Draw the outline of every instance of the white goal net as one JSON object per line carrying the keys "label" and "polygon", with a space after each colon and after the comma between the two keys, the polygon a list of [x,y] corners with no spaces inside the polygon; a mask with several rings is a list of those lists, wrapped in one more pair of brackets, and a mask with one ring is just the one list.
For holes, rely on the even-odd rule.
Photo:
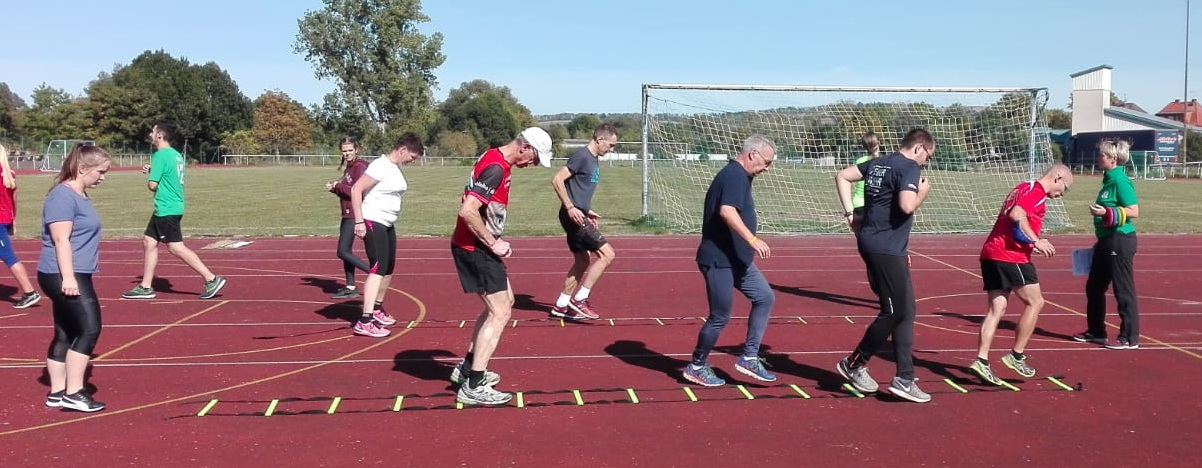
{"label": "white goal net", "polygon": [[[968,232],[989,230],[1008,191],[1021,181],[1035,179],[1053,162],[1044,113],[1046,89],[1008,88],[979,89],[799,87],[794,86],[643,85],[644,143],[644,221],[677,232],[699,232],[704,194],[714,175],[738,152],[743,141],[753,133],[767,135],[777,144],[777,157],[769,172],[758,177],[753,185],[761,233],[783,234],[848,232],[834,187],[834,174],[866,153],[859,145],[861,135],[871,130],[881,138],[881,155],[894,151],[905,133],[914,128],[926,128],[936,140],[936,152],[924,172],[933,189],[917,215],[914,232]],[[1044,227],[1052,230],[1069,226],[1063,204],[1051,202]]]}

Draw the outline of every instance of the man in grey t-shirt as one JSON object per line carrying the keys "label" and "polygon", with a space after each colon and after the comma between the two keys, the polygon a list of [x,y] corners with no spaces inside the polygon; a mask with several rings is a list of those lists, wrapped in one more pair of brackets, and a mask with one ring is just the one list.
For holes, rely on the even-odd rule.
{"label": "man in grey t-shirt", "polygon": [[552,316],[570,319],[596,319],[600,316],[593,309],[588,300],[591,289],[614,258],[614,250],[597,228],[597,220],[600,216],[591,209],[591,203],[600,175],[598,158],[610,152],[616,145],[618,140],[616,129],[611,124],[602,124],[595,129],[591,141],[571,155],[566,165],[553,176],[552,185],[562,204],[559,214],[559,219],[566,235],[567,244],[574,257],[574,261],[566,276],[564,287],[551,311]]}

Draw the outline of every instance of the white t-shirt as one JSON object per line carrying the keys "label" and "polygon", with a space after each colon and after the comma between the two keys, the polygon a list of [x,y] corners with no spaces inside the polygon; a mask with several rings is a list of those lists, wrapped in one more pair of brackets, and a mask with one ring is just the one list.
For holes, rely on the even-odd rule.
{"label": "white t-shirt", "polygon": [[399,166],[395,164],[385,156],[381,156],[370,163],[364,174],[379,182],[365,194],[362,204],[362,211],[364,219],[390,226],[394,224],[401,210],[402,197],[407,188],[407,182],[402,173]]}

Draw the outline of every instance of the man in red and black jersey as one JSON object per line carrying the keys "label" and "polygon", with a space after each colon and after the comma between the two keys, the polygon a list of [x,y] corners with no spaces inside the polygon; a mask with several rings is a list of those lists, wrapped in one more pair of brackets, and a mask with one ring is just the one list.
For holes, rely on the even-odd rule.
{"label": "man in red and black jersey", "polygon": [[460,385],[456,399],[464,404],[505,405],[513,396],[509,393],[497,391],[494,387],[500,380],[499,374],[487,370],[488,363],[510,318],[514,299],[503,259],[512,254],[509,243],[501,238],[507,216],[512,168],[538,164],[550,168],[552,141],[547,132],[535,126],[523,131],[509,144],[486,151],[475,163],[463,193],[457,223],[453,233],[451,251],[464,292],[479,295],[486,307],[477,320],[465,359],[452,371],[451,381]]}
{"label": "man in red and black jersey", "polygon": [[1027,363],[1024,350],[1033,333],[1038,316],[1044,302],[1035,268],[1031,261],[1032,252],[1049,257],[1055,255],[1055,248],[1047,238],[1041,236],[1043,220],[1047,211],[1046,200],[1063,196],[1072,184],[1073,177],[1069,168],[1063,165],[1053,165],[1037,180],[1020,183],[1011,191],[1002,205],[994,226],[983,245],[980,256],[981,272],[984,288],[987,293],[989,309],[981,325],[978,354],[970,369],[988,383],[998,385],[1003,383],[992,371],[988,359],[991,343],[1007,307],[1009,295],[1013,292],[1026,305],[1017,325],[1013,349],[1001,358],[1004,364],[1025,378],[1033,377],[1037,371]]}

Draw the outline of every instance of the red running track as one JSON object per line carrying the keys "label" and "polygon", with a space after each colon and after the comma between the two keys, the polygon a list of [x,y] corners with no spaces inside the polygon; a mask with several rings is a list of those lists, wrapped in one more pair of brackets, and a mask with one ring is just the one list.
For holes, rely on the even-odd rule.
{"label": "red running track", "polygon": [[[1048,303],[1028,353],[1040,375],[1025,380],[996,363],[994,368],[1020,391],[983,385],[966,370],[975,354],[976,331],[985,302],[976,273],[980,235],[916,237],[912,243],[916,295],[920,298],[916,346],[919,379],[934,399],[930,404],[904,403],[885,395],[859,398],[842,389],[832,366],[854,345],[875,313],[854,243],[846,236],[769,238],[775,256],[759,263],[778,296],[763,352],[781,380],[765,387],[730,371],[747,322],[733,320],[711,361],[732,383],[717,389],[698,389],[678,378],[706,312],[702,283],[693,261],[695,237],[620,237],[612,239],[619,258],[594,291],[593,301],[606,320],[564,324],[546,317],[570,261],[560,238],[517,238],[509,269],[517,296],[516,324],[507,329],[492,368],[503,374],[503,390],[522,392],[522,407],[456,409],[447,374],[462,352],[480,301],[461,293],[445,239],[400,239],[398,270],[386,307],[401,321],[388,339],[352,337],[347,326],[358,304],[328,299],[341,277],[332,239],[260,239],[238,250],[199,250],[209,267],[231,280],[219,298],[199,301],[200,280],[175,258],[161,256],[159,298],[142,302],[118,299],[140,273],[140,243],[127,241],[104,242],[98,284],[106,323],[90,378],[107,410],[91,415],[44,408],[43,357],[51,332],[48,300],[28,310],[1,309],[0,324],[0,447],[4,467],[32,467],[86,459],[91,466],[343,466],[349,464],[420,466],[866,466],[1131,466],[1184,466],[1196,458],[1192,442],[1202,436],[1202,405],[1196,397],[1202,359],[1201,237],[1141,235],[1137,265],[1143,336],[1139,351],[1110,351],[1067,339],[1084,328],[1083,277],[1070,276],[1070,249],[1090,246],[1089,237],[1055,238],[1062,255],[1037,261]],[[994,344],[994,361],[1010,346],[1016,303]],[[873,376],[884,383],[893,374],[889,355],[872,361]],[[37,258],[35,243],[17,243],[22,259]],[[746,316],[747,303],[738,298],[735,313]],[[1067,390],[1045,377],[1058,375]]]}

